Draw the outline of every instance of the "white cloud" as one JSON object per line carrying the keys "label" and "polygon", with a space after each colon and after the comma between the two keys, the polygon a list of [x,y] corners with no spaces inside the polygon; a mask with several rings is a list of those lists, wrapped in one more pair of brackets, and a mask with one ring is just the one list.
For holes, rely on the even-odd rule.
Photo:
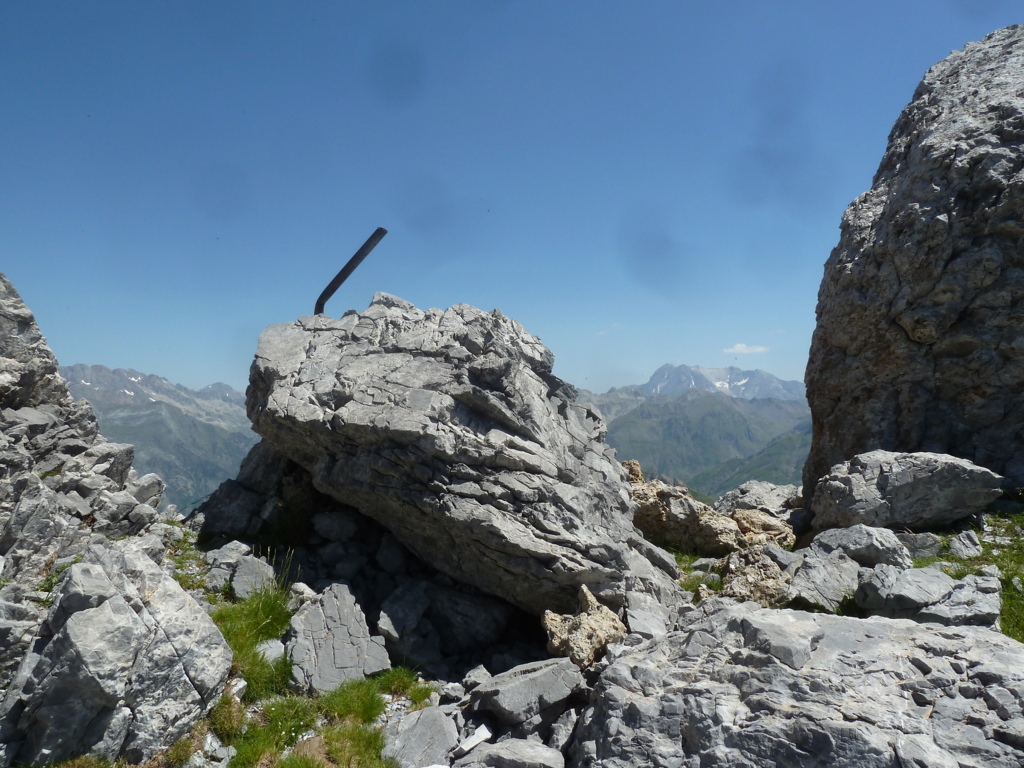
{"label": "white cloud", "polygon": [[769,351],[769,347],[759,346],[751,346],[741,343],[737,343],[732,347],[724,349],[723,352],[733,354],[749,354],[764,353]]}
{"label": "white cloud", "polygon": [[609,332],[606,330],[602,330],[600,331],[595,333],[594,336],[600,336],[605,335]]}

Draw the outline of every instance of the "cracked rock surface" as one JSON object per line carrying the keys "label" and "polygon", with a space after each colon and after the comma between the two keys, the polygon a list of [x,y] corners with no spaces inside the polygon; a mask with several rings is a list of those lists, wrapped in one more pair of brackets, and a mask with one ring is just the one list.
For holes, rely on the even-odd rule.
{"label": "cracked rock surface", "polygon": [[872,449],[949,453],[1005,475],[1007,486],[1024,486],[1024,349],[1020,303],[1024,295],[1024,265],[1020,250],[1024,213],[1024,26],[1001,29],[949,56],[929,70],[895,124],[871,189],[853,201],[842,217],[841,240],[828,259],[818,297],[817,320],[805,379],[813,423],[813,444],[804,472],[804,496],[810,500],[816,483],[833,465]]}
{"label": "cracked rock surface", "polygon": [[162,481],[153,474],[138,478],[132,468],[133,446],[107,442],[99,434],[90,405],[72,398],[33,317],[7,279],[0,274],[0,763],[45,764],[87,752],[140,764],[183,735],[214,705],[228,676],[232,653],[205,611],[159,566],[166,547],[155,532]]}
{"label": "cracked rock surface", "polygon": [[310,471],[315,488],[375,519],[418,557],[455,579],[502,597],[533,614],[573,612],[581,584],[613,608],[623,606],[627,590],[654,595],[669,616],[678,604],[677,569],[671,556],[644,540],[632,523],[633,505],[624,471],[604,441],[605,424],[589,407],[576,402],[574,389],[551,374],[553,355],[518,324],[497,311],[486,313],[467,305],[423,311],[396,297],[378,293],[364,313],[349,312],[338,320],[319,315],[267,328],[262,335],[251,371],[247,408],[255,430],[279,453]]}
{"label": "cracked rock surface", "polygon": [[577,730],[574,765],[613,768],[641,765],[716,768],[785,766],[875,768],[911,765],[1019,767],[1024,689],[1024,646],[989,630],[967,627],[948,628],[890,619],[861,619],[764,608],[712,598],[693,610],[690,623],[665,639],[619,649],[597,682],[591,706],[585,709]]}

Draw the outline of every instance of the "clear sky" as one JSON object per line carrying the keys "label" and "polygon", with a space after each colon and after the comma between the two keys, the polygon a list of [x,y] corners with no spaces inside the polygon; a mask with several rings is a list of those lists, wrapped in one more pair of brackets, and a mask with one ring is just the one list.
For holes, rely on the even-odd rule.
{"label": "clear sky", "polygon": [[258,335],[264,326],[310,314],[322,288],[378,225],[390,232],[327,306],[329,315],[366,307],[375,291],[388,291],[427,309],[466,302],[487,310],[497,307],[543,339],[556,355],[556,374],[591,391],[644,381],[664,363],[765,369],[786,379],[801,379],[813,326],[817,288],[845,205],[870,186],[890,128],[927,68],[964,44],[1024,18],[1015,0],[626,1],[560,0],[185,2],[43,2],[6,0],[0,8],[0,267],[24,297],[61,362],[130,367],[196,388],[218,380],[243,389]]}

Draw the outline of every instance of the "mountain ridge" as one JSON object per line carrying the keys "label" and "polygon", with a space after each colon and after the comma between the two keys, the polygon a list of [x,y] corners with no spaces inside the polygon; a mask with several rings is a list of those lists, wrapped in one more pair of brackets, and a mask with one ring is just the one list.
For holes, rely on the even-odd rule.
{"label": "mountain ridge", "polygon": [[195,390],[173,383],[166,378],[128,368],[111,369],[101,365],[76,364],[59,368],[73,396],[87,400],[93,407],[103,434],[109,439],[133,444],[136,450],[135,463],[140,471],[158,473],[167,484],[165,500],[186,509],[204,498],[226,478],[235,474],[241,461],[257,439],[245,414],[245,395],[220,382]]}

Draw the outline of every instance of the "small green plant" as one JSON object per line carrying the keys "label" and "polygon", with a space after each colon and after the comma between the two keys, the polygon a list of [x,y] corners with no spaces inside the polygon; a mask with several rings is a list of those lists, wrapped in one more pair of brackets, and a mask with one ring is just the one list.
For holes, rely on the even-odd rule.
{"label": "small green plant", "polygon": [[384,710],[385,703],[381,695],[382,686],[377,679],[369,678],[349,681],[322,696],[318,702],[320,710],[328,717],[335,721],[352,721],[365,724],[373,723]]}
{"label": "small green plant", "polygon": [[244,711],[241,705],[235,698],[228,694],[224,694],[210,711],[207,717],[210,729],[219,739],[228,744],[232,744],[242,732],[244,725]]}
{"label": "small green plant", "polygon": [[104,758],[94,755],[82,755],[52,764],[47,768],[112,768],[111,762]]}
{"label": "small green plant", "polygon": [[397,696],[407,696],[412,702],[415,709],[422,706],[434,691],[434,687],[419,680],[414,670],[407,667],[398,666],[384,671],[372,679],[380,686],[381,693],[386,693]]}
{"label": "small green plant", "polygon": [[297,754],[293,752],[281,759],[277,764],[277,768],[325,768],[325,763],[311,756],[302,754]]}
{"label": "small green plant", "polygon": [[163,756],[165,765],[171,768],[179,768],[185,764],[192,756],[196,752],[197,748],[191,736],[186,736],[175,742],[171,747],[167,749]]}
{"label": "small green plant", "polygon": [[258,701],[268,696],[286,693],[291,669],[290,661],[285,656],[273,662],[267,660],[256,648],[263,641],[280,637],[288,627],[291,615],[287,608],[288,593],[278,585],[260,590],[241,602],[223,605],[217,608],[211,616],[217,625],[234,653],[232,671],[244,677],[249,682],[244,696],[247,701]]}
{"label": "small green plant", "polygon": [[55,467],[40,474],[40,479],[45,479],[56,476],[62,473],[64,468],[64,464]]}
{"label": "small green plant", "polygon": [[268,702],[264,708],[262,718],[250,722],[241,735],[232,742],[237,754],[231,763],[231,768],[253,768],[269,758],[273,758],[286,748],[295,744],[301,735],[313,727],[317,718],[316,702],[306,697],[288,696]]}
{"label": "small green plant", "polygon": [[285,747],[294,745],[302,734],[311,729],[316,722],[318,713],[316,702],[312,699],[300,696],[290,696],[269,702],[264,709],[264,718],[266,727],[273,731],[281,746]]}
{"label": "small green plant", "polygon": [[327,755],[334,764],[348,768],[398,768],[394,761],[380,757],[384,744],[383,733],[379,730],[352,724],[346,724],[328,729],[323,734]]}

